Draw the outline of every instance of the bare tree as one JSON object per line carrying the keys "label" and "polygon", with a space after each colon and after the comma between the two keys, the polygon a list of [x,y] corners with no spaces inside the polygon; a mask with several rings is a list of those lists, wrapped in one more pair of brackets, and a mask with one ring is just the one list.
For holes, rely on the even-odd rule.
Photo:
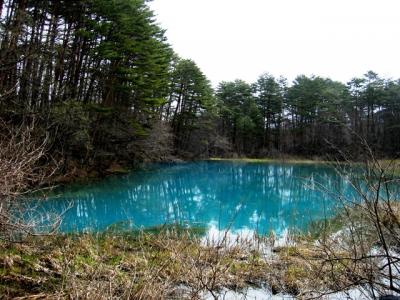
{"label": "bare tree", "polygon": [[129,146],[129,150],[134,153],[138,161],[166,161],[173,160],[173,135],[172,130],[168,124],[162,121],[158,120],[152,124],[150,129],[140,138],[133,142]]}
{"label": "bare tree", "polygon": [[[378,298],[389,293],[400,293],[400,203],[398,202],[400,193],[398,185],[399,179],[396,175],[400,167],[396,161],[381,161],[377,159],[366,142],[362,141],[365,152],[365,162],[357,164],[350,161],[349,157],[344,155],[346,163],[336,163],[335,168],[342,178],[350,184],[352,192],[346,194],[342,193],[335,196],[338,206],[338,213],[333,222],[328,220],[322,223],[323,229],[316,244],[317,252],[313,258],[319,277],[328,283],[329,292],[347,291],[352,288],[362,290],[372,299]],[[341,229],[337,230],[338,222]],[[332,226],[332,222],[337,224]]]}
{"label": "bare tree", "polygon": [[[0,238],[7,239],[13,239],[18,236],[33,234],[44,229],[38,229],[37,212],[33,204],[25,201],[24,199],[27,194],[34,192],[36,187],[42,186],[55,171],[56,167],[44,167],[44,163],[49,164],[49,159],[46,155],[46,147],[48,143],[47,137],[39,139],[34,135],[35,131],[34,120],[28,125],[23,125],[15,126],[0,119],[0,225]],[[51,216],[48,214],[49,223],[48,228],[44,231],[49,232],[54,231],[59,223],[60,216]]]}

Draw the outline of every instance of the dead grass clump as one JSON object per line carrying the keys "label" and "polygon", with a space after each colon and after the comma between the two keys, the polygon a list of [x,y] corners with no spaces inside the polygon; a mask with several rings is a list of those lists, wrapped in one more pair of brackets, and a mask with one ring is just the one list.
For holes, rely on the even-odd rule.
{"label": "dead grass clump", "polygon": [[238,290],[250,285],[260,285],[264,282],[270,266],[254,251],[249,251],[239,245],[223,247],[216,245],[204,246],[199,239],[189,233],[176,235],[161,232],[157,234],[146,234],[115,236],[90,234],[75,236],[34,237],[23,244],[2,244],[0,250],[0,261],[2,268],[0,275],[0,294],[6,295],[5,299],[21,296],[46,294],[75,299],[166,299],[173,298],[186,299],[196,299],[207,293],[215,298],[223,288]]}
{"label": "dead grass clump", "polygon": [[[151,234],[144,232],[139,233],[62,235],[46,237],[33,237],[21,244],[0,244],[0,293],[4,299],[39,295],[71,299],[200,299],[206,295],[219,299],[225,290],[242,291],[250,286],[262,288],[268,286],[274,294],[289,294],[305,298],[354,287],[357,281],[357,274],[367,274],[367,265],[354,261],[335,239],[322,245],[310,238],[298,239],[296,244],[274,248],[271,256],[263,254],[263,245],[259,245],[259,250],[253,248],[246,242],[226,243],[220,242],[204,244],[199,237],[188,232],[175,232],[166,230]],[[331,253],[327,253],[327,249],[335,249],[336,261]]]}

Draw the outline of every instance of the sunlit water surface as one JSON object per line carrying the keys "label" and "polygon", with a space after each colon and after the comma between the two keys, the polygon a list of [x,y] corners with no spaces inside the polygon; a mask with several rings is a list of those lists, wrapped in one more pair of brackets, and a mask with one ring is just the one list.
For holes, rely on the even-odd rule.
{"label": "sunlit water surface", "polygon": [[335,195],[346,195],[352,198],[350,185],[336,174],[333,168],[320,164],[281,164],[218,162],[211,161],[173,164],[153,164],[124,176],[116,176],[88,184],[67,186],[57,190],[55,195],[40,204],[44,212],[61,212],[67,207],[72,206],[64,215],[60,228],[61,232],[84,231],[100,231],[106,229],[111,225],[121,223],[129,224],[134,228],[148,228],[160,225],[177,223],[186,226],[199,226],[207,228],[209,232],[222,231],[228,228],[234,233],[257,232],[261,234],[267,234],[273,231],[279,236],[291,229],[305,230],[311,222],[332,215],[336,204]]}

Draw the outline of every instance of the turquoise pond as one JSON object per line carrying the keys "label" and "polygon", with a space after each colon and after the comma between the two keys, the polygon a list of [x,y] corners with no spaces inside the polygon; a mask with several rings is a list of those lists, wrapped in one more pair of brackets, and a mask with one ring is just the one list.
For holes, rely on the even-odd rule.
{"label": "turquoise pond", "polygon": [[[43,212],[60,212],[71,205],[70,209],[65,214],[60,227],[61,232],[82,231],[101,231],[113,224],[122,223],[130,224],[134,228],[147,228],[160,225],[178,223],[187,226],[203,226],[211,230],[223,230],[229,227],[232,232],[256,231],[261,234],[268,233],[272,230],[279,235],[290,229],[306,229],[310,221],[322,219],[333,214],[335,206],[334,195],[342,194],[351,197],[351,187],[337,175],[333,168],[320,164],[275,164],[203,161],[199,162],[168,164],[154,164],[122,176],[113,176],[90,184],[65,186],[57,190],[53,196],[39,204]],[[320,185],[332,193],[321,192]]]}

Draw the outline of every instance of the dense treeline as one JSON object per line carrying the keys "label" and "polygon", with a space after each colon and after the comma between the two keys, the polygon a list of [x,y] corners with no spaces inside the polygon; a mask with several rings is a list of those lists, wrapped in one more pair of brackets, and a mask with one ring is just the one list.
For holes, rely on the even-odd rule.
{"label": "dense treeline", "polygon": [[324,78],[299,76],[290,85],[285,78],[277,78],[265,73],[253,85],[240,80],[220,83],[215,92],[206,77],[193,61],[179,58],[172,51],[145,0],[57,0],[51,1],[7,0],[0,2],[1,17],[0,46],[0,118],[8,125],[29,124],[36,123],[37,138],[49,137],[52,155],[62,161],[65,169],[76,163],[106,168],[114,162],[125,163],[147,160],[164,160],[174,156],[189,158],[230,155],[264,156],[285,153],[304,155],[321,155],[343,149],[356,153],[362,137],[382,156],[396,156],[399,150],[400,134],[400,81],[383,79],[371,72],[346,84]]}
{"label": "dense treeline", "polygon": [[[152,14],[144,0],[124,0],[44,1],[11,0],[0,2],[1,16],[0,75],[1,117],[9,122],[28,122],[35,117],[37,126],[45,133],[51,135],[53,150],[59,152],[62,158],[72,157],[88,161],[109,163],[117,154],[120,159],[131,159],[135,154],[135,143],[147,134],[145,128],[150,126],[169,92],[169,77],[173,53],[165,39],[163,30],[156,25]],[[142,152],[147,152],[144,144]]]}
{"label": "dense treeline", "polygon": [[356,154],[363,139],[367,142],[373,150],[383,156],[397,156],[400,149],[400,81],[389,80],[380,78],[376,73],[371,71],[360,78],[355,78],[346,84],[315,76],[298,76],[289,87],[285,78],[275,78],[268,74],[262,75],[254,84],[250,85],[242,81],[228,82],[221,83],[217,90],[217,96],[223,104],[221,116],[222,122],[222,130],[229,138],[236,152],[254,155],[270,155],[277,152],[307,155],[323,155],[327,153],[336,153],[340,150],[346,150]]}

